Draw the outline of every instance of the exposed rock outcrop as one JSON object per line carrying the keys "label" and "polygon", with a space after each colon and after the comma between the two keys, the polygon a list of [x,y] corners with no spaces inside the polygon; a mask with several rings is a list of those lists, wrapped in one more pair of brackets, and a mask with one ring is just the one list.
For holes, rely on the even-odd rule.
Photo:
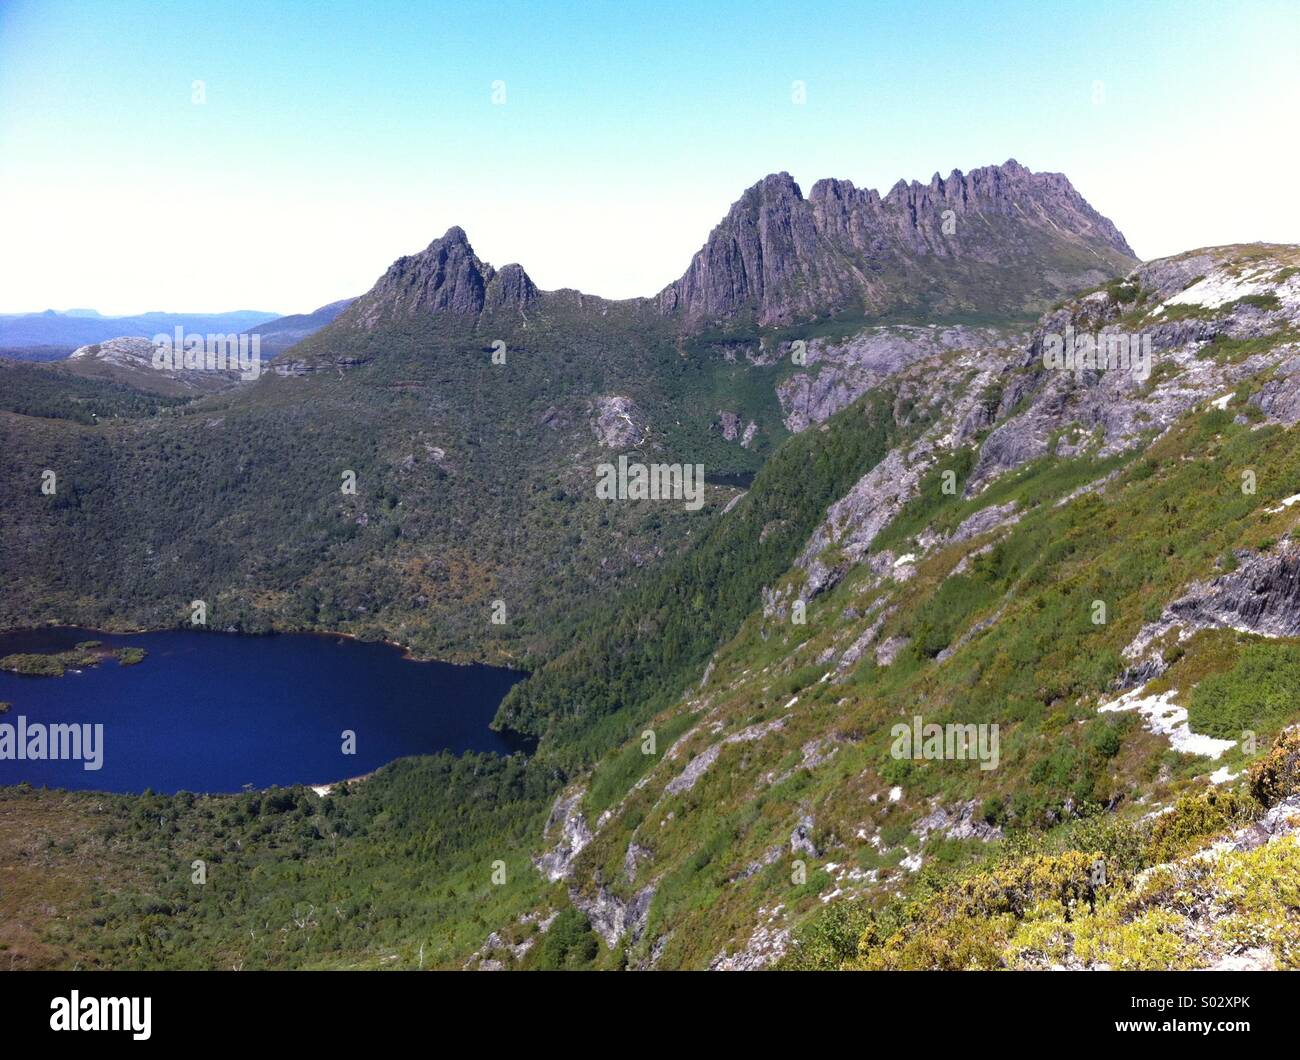
{"label": "exposed rock outcrop", "polygon": [[574,861],[580,852],[591,842],[593,835],[584,816],[578,808],[585,794],[585,789],[574,792],[562,793],[555,802],[544,829],[544,835],[548,840],[555,836],[554,845],[542,855],[534,859],[535,866],[548,880],[555,881],[572,875]]}
{"label": "exposed rock outcrop", "polygon": [[713,232],[684,275],[658,295],[661,311],[697,324],[747,318],[761,325],[777,325],[838,313],[879,313],[934,297],[934,272],[944,272],[951,284],[934,308],[956,308],[961,301],[996,302],[995,287],[979,280],[1009,268],[1037,266],[1044,292],[1082,286],[1080,269],[1070,278],[1059,274],[1083,246],[1096,254],[1096,269],[1084,270],[1099,279],[1123,270],[1135,257],[1116,227],[1090,207],[1062,174],[1034,173],[1012,160],[965,174],[955,170],[945,180],[936,173],[928,184],[900,182],[885,196],[841,180],[819,180],[806,200],[789,173],[771,174],[746,191]]}
{"label": "exposed rock outcrop", "polygon": [[363,327],[373,328],[383,319],[410,317],[420,313],[444,313],[476,317],[485,310],[524,309],[538,296],[538,291],[519,264],[508,265],[499,273],[476,256],[463,230],[454,226],[420,253],[397,259],[367,294],[361,297],[347,315],[356,319]]}
{"label": "exposed rock outcrop", "polygon": [[[1026,342],[1027,336],[988,329],[896,325],[871,328],[838,342],[814,338],[806,344],[806,367],[779,384],[777,390],[787,429],[797,433],[824,421],[899,371],[924,359],[955,350],[981,351]],[[978,430],[982,424],[971,424],[970,431]]]}
{"label": "exposed rock outcrop", "polygon": [[1120,682],[1122,688],[1145,683],[1165,670],[1165,663],[1157,644],[1176,629],[1181,640],[1201,629],[1224,628],[1271,637],[1300,637],[1300,544],[1288,539],[1268,553],[1238,553],[1239,569],[1209,581],[1195,583],[1181,596],[1167,605],[1157,621],[1145,624],[1123,654],[1133,663]]}
{"label": "exposed rock outcrop", "polygon": [[[986,439],[967,483],[966,496],[973,496],[1000,474],[1046,455],[1071,457],[1094,445],[1097,455],[1105,456],[1133,449],[1166,429],[1195,406],[1211,401],[1227,403],[1240,382],[1275,364],[1275,375],[1249,400],[1273,419],[1286,425],[1300,421],[1300,347],[1295,330],[1300,321],[1300,279],[1274,280],[1281,271],[1279,262],[1261,256],[1251,271],[1242,273],[1234,257],[1235,247],[1159,260],[1137,267],[1126,279],[1130,293],[1143,292],[1142,308],[1102,290],[1078,299],[1042,317],[1023,356],[1009,368],[995,417],[998,424]],[[1063,340],[1066,335],[1114,336],[1150,345],[1150,374],[1124,369],[1049,369],[1043,363],[1049,339]],[[1215,342],[1242,344],[1257,341],[1259,350],[1243,349],[1244,357],[1208,358]],[[1194,269],[1205,270],[1206,276],[1186,275]]]}
{"label": "exposed rock outcrop", "polygon": [[633,399],[625,395],[603,395],[593,401],[590,420],[592,428],[600,445],[607,448],[626,449],[640,445],[645,441],[648,431],[646,418]]}
{"label": "exposed rock outcrop", "polygon": [[709,970],[726,971],[748,971],[762,969],[779,960],[788,949],[791,941],[791,931],[784,924],[784,905],[778,905],[770,909],[764,908],[759,910],[760,922],[743,948],[731,955],[725,951],[715,956],[708,966]]}
{"label": "exposed rock outcrop", "polygon": [[970,800],[954,807],[948,808],[937,806],[913,825],[913,830],[919,839],[924,839],[935,831],[950,839],[976,839],[986,842],[1001,838],[1003,833],[1001,827],[981,819],[977,815],[979,803],[975,800]]}
{"label": "exposed rock outcrop", "polygon": [[587,916],[594,930],[611,949],[615,948],[625,936],[630,944],[635,944],[642,937],[657,885],[653,883],[641,889],[630,899],[624,899],[610,891],[603,882],[597,881],[595,894],[586,894],[576,888],[571,888],[569,893],[572,904]]}

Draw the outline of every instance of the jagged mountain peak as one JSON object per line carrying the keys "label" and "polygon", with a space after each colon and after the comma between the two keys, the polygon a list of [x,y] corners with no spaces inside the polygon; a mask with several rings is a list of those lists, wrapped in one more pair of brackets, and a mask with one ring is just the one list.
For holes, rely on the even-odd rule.
{"label": "jagged mountain peak", "polygon": [[[876,314],[920,303],[942,312],[967,310],[1012,312],[1043,308],[1053,295],[1123,271],[1137,259],[1115,225],[1094,210],[1060,173],[1034,173],[1013,158],[1002,164],[941,176],[937,170],[928,183],[898,181],[886,195],[837,179],[818,180],[805,200],[797,183],[785,172],[770,174],[745,191],[713,232],[684,275],[659,294],[660,309],[692,326],[749,320],[768,327],[844,313]],[[994,274],[1007,268],[1023,268],[1039,289],[999,289]],[[948,266],[946,275],[936,276],[935,263]]]}
{"label": "jagged mountain peak", "polygon": [[765,197],[788,197],[801,200],[803,196],[799,185],[787,171],[779,171],[767,175],[748,189],[746,194],[757,193]]}
{"label": "jagged mountain peak", "polygon": [[538,295],[537,289],[520,264],[510,264],[499,272],[476,255],[463,228],[454,225],[419,253],[397,259],[368,293],[358,300],[356,319],[365,327],[372,328],[385,319],[416,316],[421,313],[447,313],[476,318],[486,310],[522,308]]}

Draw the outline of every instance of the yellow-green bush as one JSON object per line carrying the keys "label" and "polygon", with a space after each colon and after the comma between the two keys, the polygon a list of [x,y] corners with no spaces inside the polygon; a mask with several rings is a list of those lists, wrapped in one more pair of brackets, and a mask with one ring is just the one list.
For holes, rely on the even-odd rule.
{"label": "yellow-green bush", "polygon": [[1267,754],[1251,766],[1248,776],[1251,793],[1264,807],[1270,807],[1290,796],[1300,792],[1300,728],[1292,728],[1280,734]]}
{"label": "yellow-green bush", "polygon": [[854,970],[941,970],[945,971],[994,970],[1003,967],[1005,949],[1014,918],[1009,915],[990,917],[961,915],[939,920],[928,920],[896,932],[877,947],[864,936],[858,960],[848,966]]}
{"label": "yellow-green bush", "polygon": [[1263,947],[1271,951],[1280,966],[1292,970],[1300,970],[1300,841],[1293,835],[1277,839],[1252,851],[1227,855],[1214,866],[1209,882],[1216,911],[1220,915],[1214,932],[1225,946]]}
{"label": "yellow-green bush", "polygon": [[1151,864],[1174,860],[1203,846],[1207,840],[1251,819],[1256,808],[1250,800],[1233,791],[1211,788],[1179,798],[1171,810],[1155,819],[1147,845],[1145,860]]}
{"label": "yellow-green bush", "polygon": [[909,922],[882,940],[874,928],[864,932],[859,944],[859,957],[850,967],[866,970],[952,970],[993,969],[1007,966],[1007,944],[1018,922],[1032,910],[1039,915],[1052,915],[1067,923],[1093,907],[1098,893],[1093,881],[1100,853],[1068,852],[1025,856],[953,883],[924,902],[914,903],[908,910]]}
{"label": "yellow-green bush", "polygon": [[[1245,949],[1265,951],[1282,967],[1300,969],[1300,838],[1281,836],[1252,851],[1221,849],[1202,852],[1209,839],[1224,837],[1258,810],[1258,804],[1236,792],[1211,789],[1184,797],[1145,831],[1144,872],[1098,872],[1102,854],[1080,850],[1022,856],[936,889],[907,904],[900,920],[877,921],[861,934],[857,958],[845,967],[864,970],[962,970],[1066,966],[1140,970],[1176,970],[1210,966]],[[1285,775],[1292,741],[1279,741],[1273,776]]]}

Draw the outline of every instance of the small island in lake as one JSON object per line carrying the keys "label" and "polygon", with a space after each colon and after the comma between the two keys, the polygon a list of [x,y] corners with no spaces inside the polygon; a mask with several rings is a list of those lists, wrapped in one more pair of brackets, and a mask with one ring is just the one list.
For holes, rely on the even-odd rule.
{"label": "small island in lake", "polygon": [[62,676],[67,670],[95,666],[109,658],[116,658],[121,666],[138,665],[146,656],[146,651],[138,647],[126,647],[118,649],[106,649],[100,641],[89,640],[80,642],[73,649],[48,653],[17,653],[0,658],[0,669],[31,676]]}

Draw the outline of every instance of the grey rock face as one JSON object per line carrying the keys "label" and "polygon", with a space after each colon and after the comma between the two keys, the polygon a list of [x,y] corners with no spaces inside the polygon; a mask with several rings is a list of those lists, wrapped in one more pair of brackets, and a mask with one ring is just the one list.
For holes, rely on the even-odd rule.
{"label": "grey rock face", "polygon": [[1300,829],[1300,796],[1292,796],[1276,804],[1260,819],[1234,834],[1232,846],[1234,850],[1241,851],[1256,849],[1277,839],[1293,834]]}
{"label": "grey rock face", "polygon": [[[838,583],[851,567],[866,561],[877,576],[904,579],[915,572],[909,564],[894,565],[896,557],[871,552],[877,536],[917,493],[922,479],[933,466],[939,453],[964,444],[963,427],[977,421],[976,410],[988,411],[987,389],[1003,376],[1013,351],[982,349],[941,357],[929,357],[901,371],[890,383],[898,389],[898,404],[894,411],[896,422],[905,423],[922,408],[933,424],[910,449],[893,449],[877,466],[863,476],[845,496],[829,507],[826,518],[811,536],[795,564],[807,573],[802,595],[806,602]],[[765,614],[779,606],[776,593],[765,593]],[[929,545],[917,541],[923,551]]]}
{"label": "grey rock face", "polygon": [[665,795],[676,795],[690,790],[715,762],[723,746],[754,741],[783,728],[785,724],[784,718],[777,718],[770,721],[752,725],[727,736],[719,742],[711,745],[693,758],[682,772],[665,786]]}
{"label": "grey rock face", "polygon": [[1024,341],[1027,336],[1005,335],[993,329],[975,329],[956,326],[940,328],[899,325],[867,329],[838,344],[815,338],[807,344],[807,370],[792,375],[776,388],[787,428],[795,433],[822,422],[904,368],[937,354],[958,350],[980,350]]}
{"label": "grey rock face", "polygon": [[1162,299],[1171,297],[1185,290],[1194,279],[1207,275],[1217,263],[1211,254],[1196,254],[1156,260],[1141,267],[1141,275],[1144,286],[1157,291]]}
{"label": "grey rock face", "polygon": [[524,309],[538,296],[537,290],[520,266],[513,264],[498,272],[478,259],[461,228],[453,227],[419,254],[403,257],[394,262],[370,291],[358,300],[352,312],[363,327],[372,328],[384,319],[410,317],[420,313],[445,313],[476,317],[486,309]]}
{"label": "grey rock face", "polygon": [[749,448],[758,432],[758,424],[751,420],[746,425],[740,415],[732,411],[720,410],[714,426],[720,431],[724,440],[733,442],[738,441],[742,448]]}
{"label": "grey rock face", "polygon": [[815,824],[813,816],[807,815],[800,819],[790,837],[790,845],[792,854],[796,855],[803,854],[810,857],[818,857],[819,853],[811,838]]}
{"label": "grey rock face", "polygon": [[[1294,342],[1280,341],[1276,349],[1221,363],[1199,356],[1211,341],[1256,339],[1281,333],[1300,322],[1300,287],[1294,279],[1278,284],[1243,279],[1219,263],[1219,258],[1209,253],[1154,262],[1135,269],[1128,279],[1145,291],[1156,291],[1158,297],[1184,299],[1201,291],[1202,283],[1183,291],[1204,270],[1208,275],[1205,296],[1219,304],[1193,307],[1204,311],[1190,318],[1178,319],[1174,303],[1151,310],[1135,333],[1150,344],[1154,370],[1165,374],[1144,379],[1129,370],[1055,370],[1044,367],[1043,352],[1049,335],[1125,333],[1129,304],[1111,300],[1104,290],[1043,316],[1023,357],[1009,369],[996,419],[1000,421],[985,441],[967,485],[966,496],[974,496],[996,476],[1045,455],[1073,456],[1096,436],[1102,457],[1134,448],[1153,433],[1161,433],[1196,405],[1231,394],[1242,380],[1276,364],[1277,374],[1250,400],[1275,420],[1288,425],[1300,421],[1300,361]],[[1256,290],[1277,294],[1279,306],[1270,312],[1237,300],[1233,295]]]}
{"label": "grey rock face", "polygon": [[682,772],[665,786],[665,795],[675,795],[691,790],[700,778],[712,765],[716,760],[721,749],[721,744],[714,744],[693,758]]}
{"label": "grey rock face", "polygon": [[932,832],[939,832],[949,839],[977,839],[986,842],[1001,838],[1003,833],[1001,827],[982,820],[976,816],[978,804],[975,799],[950,808],[938,806],[915,823],[913,830],[919,838],[924,839]]}
{"label": "grey rock face", "polygon": [[[172,384],[175,390],[199,393],[210,392],[232,386],[242,381],[238,370],[219,370],[206,368],[154,367],[155,345],[151,339],[142,337],[119,337],[79,347],[65,361],[67,367],[78,374],[99,375],[130,382],[148,391],[155,381]],[[226,347],[227,356],[237,352]],[[251,346],[245,345],[245,351],[251,350]],[[265,364],[259,370],[267,370]]]}
{"label": "grey rock face", "polygon": [[549,838],[558,828],[559,833],[554,846],[534,861],[536,868],[549,880],[554,881],[571,876],[573,869],[573,862],[593,837],[584,815],[578,809],[585,792],[581,790],[570,794],[561,794],[553,806],[543,833]]}
{"label": "grey rock face", "polygon": [[625,395],[605,395],[595,399],[592,405],[591,424],[600,446],[616,449],[627,449],[643,444],[649,430],[645,415],[632,399]]}
{"label": "grey rock face", "polygon": [[1289,359],[1280,366],[1277,377],[1264,384],[1251,400],[1271,418],[1288,427],[1300,423],[1300,387],[1296,384],[1300,376],[1300,357]]}
{"label": "grey rock face", "polygon": [[625,855],[623,868],[628,883],[634,883],[641,864],[653,860],[653,851],[633,841],[629,845]]}
{"label": "grey rock face", "polygon": [[320,372],[329,373],[354,368],[365,362],[359,358],[338,356],[325,359],[319,358],[301,359],[286,353],[271,363],[270,368],[275,374],[282,377],[297,378],[311,375]]}
{"label": "grey rock face", "polygon": [[[803,598],[809,600],[838,582],[848,567],[862,561],[875,538],[914,494],[927,464],[908,464],[903,453],[895,450],[861,479],[846,496],[830,507],[827,518],[814,534],[797,562],[808,573]],[[843,559],[831,567],[820,556],[830,545],[837,545]]]}
{"label": "grey rock face", "polygon": [[1198,628],[1213,626],[1236,628],[1272,637],[1294,637],[1300,635],[1300,545],[1289,541],[1281,544],[1273,552],[1252,556],[1236,571],[1216,579],[1207,586],[1199,586],[1168,606],[1167,613],[1180,623]]}
{"label": "grey rock face", "polygon": [[745,945],[733,955],[724,951],[716,955],[709,965],[709,970],[724,971],[745,971],[760,970],[779,960],[788,949],[791,941],[791,931],[783,925],[783,905],[778,905],[773,909],[759,909],[760,922]]}
{"label": "grey rock face", "polygon": [[[770,175],[746,191],[713,232],[682,278],[659,294],[660,310],[697,324],[746,317],[761,325],[779,325],[840,312],[875,313],[903,304],[930,286],[924,281],[937,262],[951,265],[968,281],[986,271],[1037,262],[1046,283],[1053,272],[1044,244],[1092,247],[1097,254],[1098,276],[1114,274],[1116,266],[1135,257],[1114,225],[1091,208],[1061,174],[1034,173],[1012,160],[1003,165],[933,177],[929,184],[899,182],[886,196],[837,180],[819,180],[806,200],[788,172]],[[974,285],[961,297],[990,297],[991,287]]]}
{"label": "grey rock face", "polygon": [[888,639],[878,646],[875,653],[877,665],[882,667],[890,665],[896,659],[898,655],[910,642],[910,638],[902,636],[896,636]]}
{"label": "grey rock face", "polygon": [[96,361],[121,367],[152,369],[155,348],[152,340],[141,337],[121,337],[79,347],[68,357],[69,361]]}
{"label": "grey rock face", "polygon": [[646,885],[630,899],[624,899],[610,891],[604,884],[598,882],[595,895],[586,895],[572,887],[569,893],[572,904],[587,916],[594,930],[611,950],[616,947],[620,939],[626,937],[634,945],[642,936],[656,889],[656,884]]}
{"label": "grey rock face", "polygon": [[503,267],[500,271],[489,277],[484,295],[484,308],[488,311],[507,309],[524,309],[538,297],[539,292],[522,267],[514,262]]}
{"label": "grey rock face", "polygon": [[958,542],[967,540],[999,527],[1013,524],[1019,520],[1016,514],[1017,502],[1013,501],[999,506],[993,506],[980,510],[963,521],[952,534],[952,541]]}
{"label": "grey rock face", "polygon": [[875,640],[888,617],[893,613],[893,609],[889,608],[881,612],[875,619],[855,640],[844,652],[837,665],[837,669],[842,675],[850,670],[865,654],[867,650]]}
{"label": "grey rock face", "polygon": [[1186,593],[1166,606],[1159,620],[1145,624],[1123,654],[1134,662],[1119,681],[1121,687],[1134,687],[1159,675],[1167,667],[1155,644],[1172,631],[1181,630],[1180,637],[1206,628],[1226,628],[1272,637],[1300,637],[1300,545],[1288,539],[1271,552],[1260,554],[1239,553],[1242,564],[1237,570],[1208,582],[1193,583]]}

